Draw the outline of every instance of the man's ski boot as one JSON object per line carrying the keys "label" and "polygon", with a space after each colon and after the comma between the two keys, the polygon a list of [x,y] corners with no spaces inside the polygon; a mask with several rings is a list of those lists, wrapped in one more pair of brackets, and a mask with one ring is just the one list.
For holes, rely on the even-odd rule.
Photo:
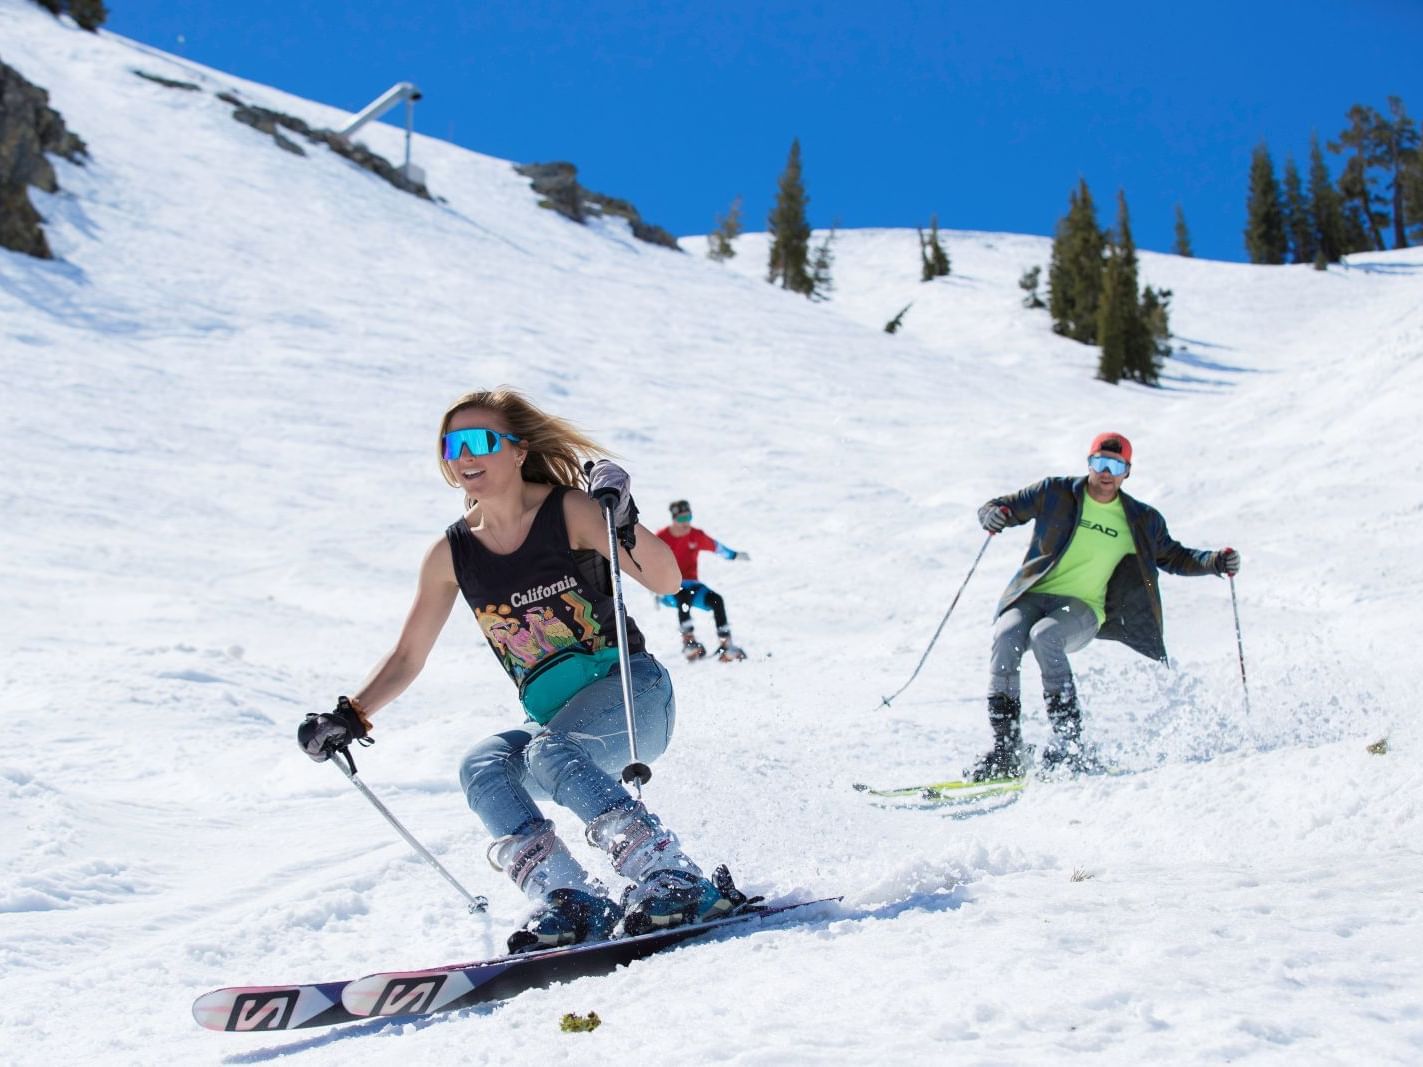
{"label": "man's ski boot", "polygon": [[706,879],[700,867],[683,852],[676,835],[662,826],[640,801],[629,808],[615,808],[589,823],[586,833],[590,843],[609,852],[616,872],[634,883],[623,893],[623,932],[629,936],[726,916],[749,901],[734,885],[724,868],[718,868],[716,880]]}
{"label": "man's ski boot", "polygon": [[1084,742],[1081,736],[1081,714],[1074,687],[1069,685],[1059,693],[1044,693],[1047,714],[1055,735],[1054,742],[1043,751],[1039,762],[1041,770],[1045,775],[1060,771],[1072,776],[1099,774],[1105,771],[1105,766],[1093,747]]}
{"label": "man's ski boot", "polygon": [[747,659],[746,652],[731,642],[731,636],[729,630],[719,631],[718,660],[723,663],[740,661]]}
{"label": "man's ski boot", "polygon": [[969,781],[980,782],[994,779],[1020,777],[1025,773],[1025,754],[1021,739],[1020,724],[1021,704],[1019,698],[1005,693],[994,693],[988,697],[989,717],[994,734],[994,747],[970,768],[965,770],[965,776]]}
{"label": "man's ski boot", "polygon": [[605,887],[590,877],[554,832],[552,821],[543,820],[533,823],[525,832],[496,839],[487,850],[491,866],[504,871],[539,907],[520,929],[513,932],[506,941],[511,954],[609,938],[622,917],[622,907],[607,897]]}
{"label": "man's ski boot", "polygon": [[707,656],[707,648],[697,640],[692,631],[689,629],[682,632],[682,640],[683,644],[682,651],[688,662],[693,662]]}

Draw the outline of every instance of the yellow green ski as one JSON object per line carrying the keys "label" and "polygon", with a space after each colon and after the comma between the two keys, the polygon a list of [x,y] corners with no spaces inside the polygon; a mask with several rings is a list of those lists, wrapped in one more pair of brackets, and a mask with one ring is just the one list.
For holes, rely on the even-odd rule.
{"label": "yellow green ski", "polygon": [[852,786],[855,790],[877,798],[933,805],[971,803],[988,798],[1016,794],[1024,788],[1027,780],[1025,776],[986,779],[981,781],[952,780],[886,789],[877,789],[865,784],[857,783]]}

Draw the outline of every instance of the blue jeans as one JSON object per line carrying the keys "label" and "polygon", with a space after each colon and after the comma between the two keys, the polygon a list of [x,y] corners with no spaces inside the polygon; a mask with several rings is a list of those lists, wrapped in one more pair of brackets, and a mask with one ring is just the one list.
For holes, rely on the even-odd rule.
{"label": "blue jeans", "polygon": [[[494,838],[522,832],[529,825],[544,818],[533,797],[547,798],[572,810],[585,823],[613,809],[633,806],[633,798],[620,783],[619,773],[631,758],[620,674],[616,671],[583,687],[542,727],[528,720],[523,727],[494,734],[474,746],[460,762],[460,781],[468,803]],[[666,750],[675,723],[675,699],[669,674],[652,656],[641,652],[630,657],[638,759],[649,763]]]}

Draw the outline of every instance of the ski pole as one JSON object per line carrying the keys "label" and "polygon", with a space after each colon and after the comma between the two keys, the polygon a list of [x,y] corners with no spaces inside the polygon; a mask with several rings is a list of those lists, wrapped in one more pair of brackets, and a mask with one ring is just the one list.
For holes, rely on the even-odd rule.
{"label": "ski pole", "polygon": [[963,582],[940,622],[934,634],[909,679],[891,695],[883,698],[881,704],[876,708],[890,706],[893,700],[903,693],[916,678],[935,644],[992,539],[994,534],[990,533],[979,550]]}
{"label": "ski pole", "polygon": [[1245,709],[1248,718],[1250,712],[1250,706],[1243,645],[1236,593],[1233,575],[1228,575],[1234,619]]}
{"label": "ski pole", "polygon": [[[416,852],[445,878],[468,902],[470,913],[486,912],[488,908],[487,897],[472,894],[407,830],[372,792],[359,777],[353,757],[345,745],[331,752],[333,762]],[[344,761],[334,758],[336,756],[344,757]]]}
{"label": "ski pole", "polygon": [[627,616],[622,588],[618,538],[613,511],[617,502],[617,491],[605,491],[596,498],[605,515],[609,544],[609,554],[613,591],[620,670],[631,760],[623,769],[621,778],[624,783],[633,783],[640,800],[642,786],[650,780],[651,770],[648,765],[639,761],[636,747],[635,724],[630,661],[627,649]]}

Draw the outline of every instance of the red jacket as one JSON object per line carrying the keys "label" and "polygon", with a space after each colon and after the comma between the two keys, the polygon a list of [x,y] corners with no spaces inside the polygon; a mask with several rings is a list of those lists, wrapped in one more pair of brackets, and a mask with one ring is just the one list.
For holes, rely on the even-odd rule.
{"label": "red jacket", "polygon": [[670,547],[677,561],[683,580],[698,580],[698,554],[704,551],[718,551],[720,544],[699,528],[692,527],[686,535],[681,536],[673,535],[670,526],[657,531],[657,536]]}

